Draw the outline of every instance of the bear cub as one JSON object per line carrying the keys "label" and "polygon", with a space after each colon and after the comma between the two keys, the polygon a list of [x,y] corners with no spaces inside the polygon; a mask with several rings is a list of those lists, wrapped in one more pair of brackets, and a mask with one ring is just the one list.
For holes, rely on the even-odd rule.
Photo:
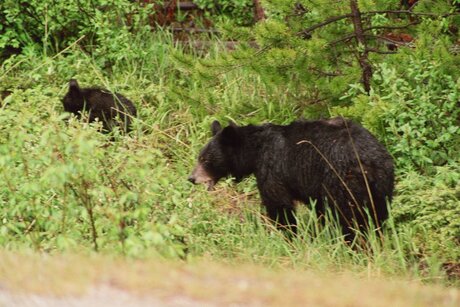
{"label": "bear cub", "polygon": [[217,120],[211,124],[212,138],[199,154],[198,162],[188,180],[195,184],[206,184],[210,190],[222,177],[233,176],[237,181],[254,173],[263,205],[266,209],[269,217],[281,228],[288,228],[296,233],[296,220],[294,214],[295,201],[299,201],[308,204],[312,201],[316,202],[315,209],[319,217],[324,215],[327,205],[337,217],[347,240],[354,239],[354,228],[363,231],[369,228],[369,216],[375,227],[380,227],[382,222],[388,217],[387,202],[391,202],[394,185],[394,172],[393,159],[383,145],[366,129],[348,119],[339,117],[325,120],[306,120],[296,121],[288,125],[277,125],[273,124],[238,126],[233,123],[223,129]]}
{"label": "bear cub", "polygon": [[115,126],[119,126],[123,132],[129,132],[131,124],[131,117],[137,117],[137,111],[133,103],[128,99],[120,94],[111,92],[100,88],[82,88],[81,89],[76,79],[71,79],[69,83],[69,89],[63,100],[63,104],[65,112],[74,113],[79,119],[81,116],[81,112],[85,111],[88,112],[88,119],[90,123],[98,119],[103,122],[103,132],[110,132]]}

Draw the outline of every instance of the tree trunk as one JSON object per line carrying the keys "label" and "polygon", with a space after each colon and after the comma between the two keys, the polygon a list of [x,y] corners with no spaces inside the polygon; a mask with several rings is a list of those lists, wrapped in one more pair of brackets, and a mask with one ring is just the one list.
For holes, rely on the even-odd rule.
{"label": "tree trunk", "polygon": [[365,90],[369,95],[370,89],[370,85],[372,74],[372,67],[370,64],[368,56],[368,51],[363,29],[361,16],[361,12],[359,10],[357,0],[350,0],[350,6],[352,14],[351,18],[352,18],[354,29],[355,35],[358,45],[358,59],[360,66],[362,70],[362,82]]}
{"label": "tree trunk", "polygon": [[260,0],[253,0],[254,12],[254,18],[255,22],[257,22],[261,20],[265,19],[265,16],[263,8],[260,3]]}

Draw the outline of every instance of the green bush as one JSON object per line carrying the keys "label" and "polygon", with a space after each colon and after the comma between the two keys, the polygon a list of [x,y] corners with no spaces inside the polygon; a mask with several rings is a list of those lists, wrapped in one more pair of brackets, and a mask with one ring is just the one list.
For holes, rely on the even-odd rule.
{"label": "green bush", "polygon": [[126,36],[125,32],[138,27],[144,21],[145,13],[152,6],[140,7],[137,3],[127,0],[88,0],[61,2],[53,1],[23,1],[8,0],[0,2],[0,57],[5,57],[14,50],[18,51],[35,46],[38,50],[56,52],[68,46],[84,35],[84,39],[81,44],[85,50],[90,51],[100,48],[121,48],[119,40]]}
{"label": "green bush", "polygon": [[[7,108],[0,113],[0,119],[9,125],[1,127],[0,136],[0,172],[3,182],[0,186],[0,197],[2,204],[0,208],[1,224],[1,245],[13,247],[23,245],[39,250],[74,249],[83,246],[100,250],[118,250],[123,253],[141,255],[148,250],[172,257],[184,255],[184,233],[174,217],[175,198],[171,198],[168,180],[150,180],[168,172],[166,160],[160,150],[148,149],[127,138],[123,144],[110,144],[106,138],[88,125],[83,127],[72,118],[67,127],[62,119],[52,108],[57,99],[45,96],[39,87],[25,91],[15,91]],[[28,108],[24,108],[23,100],[28,102]]]}
{"label": "green bush", "polygon": [[393,204],[393,214],[397,227],[400,228],[409,226],[414,232],[418,234],[414,239],[413,243],[419,250],[420,254],[440,254],[449,259],[460,259],[460,253],[460,163],[449,166],[435,167],[431,176],[423,176],[414,172],[408,171],[400,175],[399,182],[397,186],[397,195]]}
{"label": "green bush", "polygon": [[429,172],[429,167],[443,165],[458,162],[457,154],[460,149],[460,110],[459,106],[460,96],[460,78],[445,74],[438,63],[426,60],[418,60],[410,56],[403,75],[399,74],[397,69],[389,67],[386,63],[379,66],[379,73],[374,76],[375,84],[373,93],[369,96],[359,95],[353,99],[353,105],[349,107],[339,107],[333,108],[333,113],[356,117],[372,130],[383,138],[396,159],[399,170],[406,170],[413,169],[423,172]]}

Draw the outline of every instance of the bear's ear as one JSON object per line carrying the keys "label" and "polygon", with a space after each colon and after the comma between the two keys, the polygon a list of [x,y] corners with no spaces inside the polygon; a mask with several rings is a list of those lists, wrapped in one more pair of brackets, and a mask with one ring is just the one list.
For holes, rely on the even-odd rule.
{"label": "bear's ear", "polygon": [[72,78],[69,82],[69,92],[72,97],[76,97],[75,98],[80,96],[80,88],[78,83],[77,80],[73,79]]}
{"label": "bear's ear", "polygon": [[69,82],[69,89],[72,90],[79,90],[80,88],[78,83],[76,79],[70,79]]}
{"label": "bear's ear", "polygon": [[215,136],[218,132],[222,130],[221,123],[220,125],[219,121],[215,120],[211,125],[211,128],[212,136]]}
{"label": "bear's ear", "polygon": [[221,137],[221,141],[223,145],[232,145],[232,146],[236,145],[240,143],[241,138],[238,131],[238,127],[233,125],[229,125],[222,130]]}

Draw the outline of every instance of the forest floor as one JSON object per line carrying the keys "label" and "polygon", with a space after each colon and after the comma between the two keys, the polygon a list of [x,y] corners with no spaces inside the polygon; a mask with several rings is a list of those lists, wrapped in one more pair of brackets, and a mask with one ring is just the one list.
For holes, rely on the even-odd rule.
{"label": "forest floor", "polygon": [[424,285],[419,281],[389,278],[361,276],[351,272],[316,272],[289,269],[277,270],[246,264],[225,264],[202,260],[183,262],[175,262],[156,259],[139,260],[115,258],[110,256],[93,255],[87,256],[65,254],[55,255],[0,252],[0,306],[230,306],[426,306],[460,306],[460,290],[436,285]]}

